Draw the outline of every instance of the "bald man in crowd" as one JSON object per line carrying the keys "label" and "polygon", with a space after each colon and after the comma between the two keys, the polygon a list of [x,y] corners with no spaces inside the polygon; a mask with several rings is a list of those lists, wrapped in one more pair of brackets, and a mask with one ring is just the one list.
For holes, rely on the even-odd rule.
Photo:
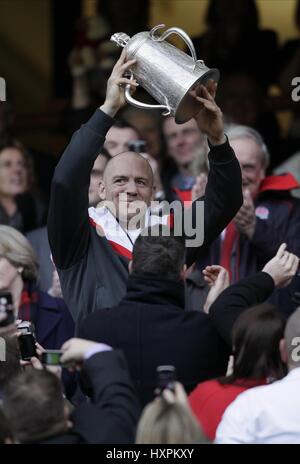
{"label": "bald man in crowd", "polygon": [[[153,173],[148,161],[139,154],[126,151],[116,155],[107,163],[102,181],[99,187],[100,206],[88,208],[88,195],[90,174],[95,160],[105,142],[105,136],[112,125],[114,116],[125,104],[124,87],[127,83],[133,88],[138,84],[123,76],[136,60],[126,61],[125,51],[123,51],[108,80],[105,102],[95,113],[73,136],[56,169],[52,184],[48,223],[49,240],[54,261],[59,273],[64,298],[77,324],[88,314],[98,309],[110,307],[117,304],[125,294],[128,276],[128,264],[131,259],[133,244],[144,227],[166,222],[168,218],[151,215],[150,204],[154,193]],[[211,81],[207,88],[201,87],[201,96],[194,96],[201,104],[199,113],[195,117],[199,129],[208,136],[210,147],[209,157],[211,166],[204,204],[204,215],[201,219],[203,227],[204,243],[189,246],[186,251],[186,263],[189,267],[197,258],[198,254],[213,241],[235,215],[242,204],[241,173],[238,162],[224,132],[222,112],[215,102],[216,84]],[[200,211],[198,200],[194,202],[190,213],[194,224],[198,224],[196,213]],[[178,219],[174,212],[174,223]]]}

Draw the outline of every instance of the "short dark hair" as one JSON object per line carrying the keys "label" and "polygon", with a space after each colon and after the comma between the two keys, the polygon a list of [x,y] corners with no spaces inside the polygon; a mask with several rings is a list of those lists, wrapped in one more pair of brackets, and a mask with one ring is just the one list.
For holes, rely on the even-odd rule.
{"label": "short dark hair", "polygon": [[114,120],[114,121],[111,127],[119,128],[120,129],[126,129],[128,128],[134,130],[139,136],[139,134],[136,128],[124,119],[119,118],[119,119]]}
{"label": "short dark hair", "polygon": [[45,370],[42,371],[33,369],[25,372],[19,375],[8,384],[4,391],[3,410],[10,423],[15,439],[22,443],[36,443],[50,437],[64,432],[64,401],[61,386],[57,377],[53,374]]}
{"label": "short dark hair", "polygon": [[264,379],[268,377],[282,378],[286,373],[286,367],[281,359],[279,347],[280,340],[284,337],[285,321],[284,317],[277,311],[276,307],[270,304],[265,303],[253,307],[247,310],[238,318],[233,327],[232,334],[232,341],[234,356],[234,365],[233,374],[225,378],[221,379],[221,383],[232,383],[242,379],[251,379],[255,380]]}
{"label": "short dark hair", "polygon": [[108,162],[112,157],[109,153],[107,149],[104,147],[103,146],[99,155],[100,156],[104,156],[107,160]]}
{"label": "short dark hair", "polygon": [[183,237],[174,236],[174,231],[167,226],[158,225],[145,228],[135,242],[133,249],[132,271],[133,275],[158,277],[176,281],[180,280],[180,273],[185,262],[185,247]]}
{"label": "short dark hair", "polygon": [[0,139],[0,153],[6,149],[10,149],[12,148],[16,149],[21,152],[25,162],[27,168],[31,162],[31,158],[29,153],[25,146],[20,141],[13,137],[9,136],[5,136]]}

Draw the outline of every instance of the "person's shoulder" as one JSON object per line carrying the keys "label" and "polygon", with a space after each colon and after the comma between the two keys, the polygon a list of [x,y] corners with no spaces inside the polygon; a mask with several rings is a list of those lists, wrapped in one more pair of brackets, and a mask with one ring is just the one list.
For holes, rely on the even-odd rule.
{"label": "person's shoulder", "polygon": [[173,318],[178,322],[178,328],[180,332],[184,330],[186,334],[186,337],[191,339],[195,338],[201,345],[205,339],[209,343],[215,343],[216,339],[217,332],[210,316],[210,315],[202,311],[188,310],[183,310],[180,316],[178,316],[178,310],[173,312]]}
{"label": "person's shoulder", "polygon": [[262,211],[258,208],[265,206],[276,210],[281,209],[284,205],[287,206],[289,210],[299,207],[300,203],[300,200],[292,195],[292,189],[280,190],[279,188],[278,190],[274,189],[275,190],[269,189],[271,190],[266,190],[261,192],[255,201],[255,208],[258,209],[257,213],[258,218],[260,214],[267,215],[267,211]]}
{"label": "person's shoulder", "polygon": [[27,233],[26,236],[29,240],[32,239],[38,240],[36,239],[43,240],[48,240],[47,230],[46,226],[45,226],[35,229],[34,229]]}
{"label": "person's shoulder", "polygon": [[270,398],[270,395],[272,387],[276,382],[273,384],[261,385],[246,389],[239,394],[232,404],[237,408],[241,408],[244,407],[251,410],[255,405],[256,409],[265,402],[269,402]]}
{"label": "person's shoulder", "polygon": [[282,209],[282,208],[286,209],[292,216],[295,212],[299,211],[300,205],[300,199],[293,196],[292,196],[291,192],[283,192],[283,193],[276,195],[270,196],[270,204],[274,209],[278,211]]}
{"label": "person's shoulder", "polygon": [[206,395],[212,395],[218,392],[222,389],[222,385],[220,383],[217,379],[213,379],[201,383],[197,385],[197,387],[192,391],[191,396],[192,397],[196,397],[200,396],[202,398]]}
{"label": "person's shoulder", "polygon": [[[202,330],[209,331],[209,334],[213,329],[214,331],[214,326],[211,319],[210,315],[202,311],[189,310],[185,310],[181,312],[181,314],[180,318],[182,322],[182,325],[189,326],[193,332],[201,329]],[[174,318],[176,313],[174,311]],[[178,315],[178,310],[177,313]]]}
{"label": "person's shoulder", "polygon": [[198,311],[192,310],[184,310],[186,311],[182,311],[182,318],[187,321],[195,321],[195,323],[206,324],[210,324],[210,318],[209,314],[208,314],[203,311],[197,310]]}
{"label": "person's shoulder", "polygon": [[61,331],[62,330],[67,334],[69,338],[74,335],[74,321],[71,314],[63,300],[59,298],[55,298],[42,291],[38,291],[37,312],[37,318],[36,322],[37,326],[37,334],[41,340],[46,337],[52,332],[56,330],[55,328],[59,326]]}
{"label": "person's shoulder", "polygon": [[105,320],[110,320],[118,316],[119,314],[118,307],[112,307],[110,308],[105,308],[97,309],[91,313],[87,315],[80,321],[79,326],[79,332],[82,330],[87,330],[97,331],[97,329],[101,323],[103,324]]}

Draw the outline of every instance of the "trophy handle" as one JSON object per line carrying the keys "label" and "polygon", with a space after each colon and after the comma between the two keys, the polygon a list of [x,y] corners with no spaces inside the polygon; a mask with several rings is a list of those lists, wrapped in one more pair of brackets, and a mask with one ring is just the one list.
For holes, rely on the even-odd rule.
{"label": "trophy handle", "polygon": [[203,64],[205,63],[201,60],[197,60],[197,57],[195,49],[193,43],[187,33],[183,30],[181,28],[175,27],[170,28],[163,33],[159,36],[155,34],[157,30],[165,26],[164,24],[160,24],[151,29],[150,33],[149,33],[152,40],[155,41],[160,42],[166,39],[169,35],[173,34],[177,34],[178,35],[184,40],[188,47],[190,51],[192,57],[194,61],[194,67],[195,67],[197,63]]}
{"label": "trophy handle", "polygon": [[[157,109],[166,110],[162,113],[164,117],[165,116],[170,115],[171,111],[171,110],[168,105],[157,105],[147,104],[139,101],[132,97],[131,92],[131,88],[129,84],[126,84],[125,89],[125,98],[127,102],[136,107],[140,109]],[[130,74],[130,78],[132,81],[134,77],[131,70],[129,70]]]}

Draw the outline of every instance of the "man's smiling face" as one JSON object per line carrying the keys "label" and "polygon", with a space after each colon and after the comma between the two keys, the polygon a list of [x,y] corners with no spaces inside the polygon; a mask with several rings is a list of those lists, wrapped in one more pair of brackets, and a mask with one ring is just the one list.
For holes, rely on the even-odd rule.
{"label": "man's smiling face", "polygon": [[101,199],[112,202],[116,212],[116,217],[122,221],[129,220],[138,213],[137,204],[145,212],[150,203],[153,196],[153,173],[148,161],[138,154],[133,152],[127,152],[119,155],[110,160],[105,169],[103,180],[100,184],[100,195]]}

